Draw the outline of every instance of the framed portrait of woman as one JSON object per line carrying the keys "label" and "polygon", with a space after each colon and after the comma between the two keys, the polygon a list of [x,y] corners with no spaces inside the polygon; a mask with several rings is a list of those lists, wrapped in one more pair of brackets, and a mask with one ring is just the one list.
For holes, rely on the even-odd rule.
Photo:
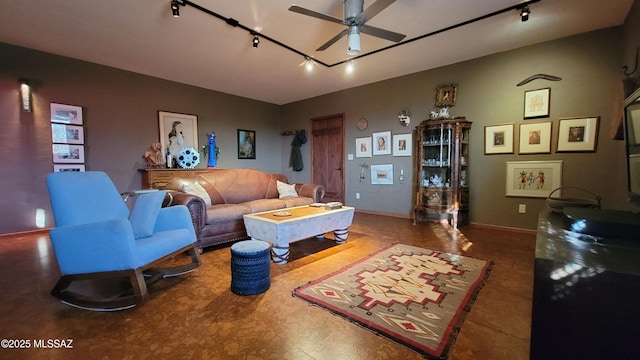
{"label": "framed portrait of woman", "polygon": [[373,155],[386,155],[391,154],[391,146],[392,148],[391,139],[391,131],[386,131],[384,132],[378,132],[372,134],[373,139]]}
{"label": "framed portrait of woman", "polygon": [[159,119],[159,136],[163,154],[166,154],[168,150],[174,156],[180,152],[184,148],[191,148],[198,149],[198,138],[197,121],[198,119],[196,115],[158,111]]}

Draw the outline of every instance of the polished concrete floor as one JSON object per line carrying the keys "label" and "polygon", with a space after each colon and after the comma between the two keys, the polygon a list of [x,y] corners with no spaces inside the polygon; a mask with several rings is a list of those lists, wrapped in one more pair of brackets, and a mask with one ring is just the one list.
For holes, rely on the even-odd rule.
{"label": "polished concrete floor", "polygon": [[[0,237],[0,329],[0,338],[29,340],[31,349],[0,349],[0,359],[300,359],[418,359],[420,355],[402,346],[292,296],[293,289],[347,265],[391,243],[396,242],[491,260],[496,262],[488,280],[470,311],[448,359],[528,359],[531,319],[535,233],[492,228],[470,225],[455,233],[442,224],[412,224],[410,220],[369,214],[356,213],[347,244],[337,245],[329,239],[309,239],[292,244],[292,259],[287,265],[271,265],[272,287],[263,294],[243,297],[230,292],[230,251],[228,246],[206,251],[202,254],[202,267],[181,277],[161,280],[150,287],[150,298],[139,307],[119,312],[93,312],[67,307],[48,294],[60,275],[47,234],[20,234]],[[34,349],[34,344],[63,344],[59,341],[46,343],[50,340],[72,340],[73,349],[59,348]]]}

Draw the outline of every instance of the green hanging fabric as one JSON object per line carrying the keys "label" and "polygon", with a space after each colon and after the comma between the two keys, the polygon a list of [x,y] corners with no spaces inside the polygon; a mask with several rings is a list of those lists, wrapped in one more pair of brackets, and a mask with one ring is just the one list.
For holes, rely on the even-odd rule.
{"label": "green hanging fabric", "polygon": [[291,145],[292,146],[289,165],[293,168],[294,171],[303,171],[303,161],[301,151],[301,146],[307,142],[306,130],[297,130]]}

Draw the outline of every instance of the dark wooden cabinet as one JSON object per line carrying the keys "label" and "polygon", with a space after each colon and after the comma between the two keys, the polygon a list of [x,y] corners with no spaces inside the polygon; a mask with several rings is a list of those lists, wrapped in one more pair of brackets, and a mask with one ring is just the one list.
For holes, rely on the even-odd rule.
{"label": "dark wooden cabinet", "polygon": [[468,224],[469,202],[469,143],[470,131],[472,123],[464,118],[455,119],[432,119],[426,120],[416,127],[414,135],[416,152],[414,173],[416,177],[416,198],[414,210],[414,222],[440,220],[448,220],[455,226]]}

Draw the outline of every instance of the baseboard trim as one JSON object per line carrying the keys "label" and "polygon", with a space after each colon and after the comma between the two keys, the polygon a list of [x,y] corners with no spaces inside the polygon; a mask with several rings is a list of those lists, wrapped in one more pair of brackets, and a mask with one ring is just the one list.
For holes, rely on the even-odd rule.
{"label": "baseboard trim", "polygon": [[44,229],[40,229],[23,231],[19,232],[10,233],[0,234],[0,239],[4,237],[27,236],[25,235],[37,235],[41,234],[43,235],[47,235],[51,229],[50,228],[46,228]]}
{"label": "baseboard trim", "polygon": [[355,212],[367,214],[376,215],[386,216],[391,217],[400,218],[410,220],[413,218],[411,216],[394,213],[379,212],[375,211],[365,210],[356,209]]}
{"label": "baseboard trim", "polygon": [[519,228],[513,227],[505,226],[490,224],[485,224],[473,222],[469,223],[476,227],[486,228],[493,229],[498,229],[511,231],[530,234],[536,234],[538,230],[532,229]]}

